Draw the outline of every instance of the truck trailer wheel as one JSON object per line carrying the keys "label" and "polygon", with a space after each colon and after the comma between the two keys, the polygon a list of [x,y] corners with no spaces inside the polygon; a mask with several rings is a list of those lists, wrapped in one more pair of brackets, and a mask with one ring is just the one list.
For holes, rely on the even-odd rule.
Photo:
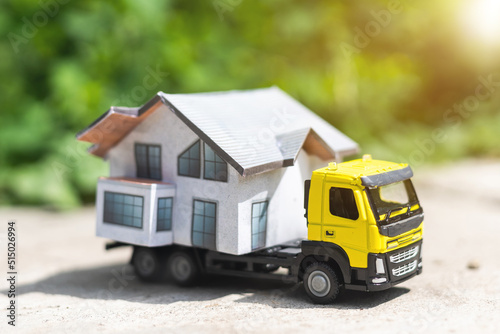
{"label": "truck trailer wheel", "polygon": [[134,268],[136,273],[141,280],[151,282],[159,281],[162,276],[162,266],[159,257],[157,253],[154,249],[143,247],[134,247],[134,250],[132,258],[132,264]]}
{"label": "truck trailer wheel", "polygon": [[181,286],[190,286],[196,283],[200,273],[197,265],[194,259],[190,253],[183,251],[175,251],[169,258],[167,264],[168,271],[170,276],[174,281],[177,284]]}
{"label": "truck trailer wheel", "polygon": [[333,302],[339,294],[340,288],[339,281],[335,272],[327,263],[321,262],[317,262],[308,266],[306,269],[303,280],[305,291],[313,302],[319,304],[327,304]]}

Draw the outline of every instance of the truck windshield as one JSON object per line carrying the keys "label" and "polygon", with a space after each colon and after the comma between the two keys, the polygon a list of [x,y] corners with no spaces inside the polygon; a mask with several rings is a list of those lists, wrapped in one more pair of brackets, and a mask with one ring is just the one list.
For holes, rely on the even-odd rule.
{"label": "truck windshield", "polygon": [[[379,223],[386,224],[401,220],[401,214],[405,213],[408,217],[421,211],[420,207],[419,209],[414,211],[410,210],[411,207],[418,203],[418,199],[411,181],[410,179],[403,181],[394,183],[374,188],[367,189],[368,196],[374,210],[375,217]],[[393,217],[390,217],[393,212],[396,212],[402,209],[401,213]]]}

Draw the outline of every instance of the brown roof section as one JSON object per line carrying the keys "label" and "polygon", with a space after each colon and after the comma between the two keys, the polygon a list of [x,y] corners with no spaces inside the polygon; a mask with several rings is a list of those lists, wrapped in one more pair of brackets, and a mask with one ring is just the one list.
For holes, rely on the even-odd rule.
{"label": "brown roof section", "polygon": [[108,151],[117,144],[129,133],[159,107],[162,105],[161,99],[157,96],[140,108],[112,107],[88,127],[76,135],[78,140],[95,144],[89,148],[89,152],[97,156],[104,158]]}

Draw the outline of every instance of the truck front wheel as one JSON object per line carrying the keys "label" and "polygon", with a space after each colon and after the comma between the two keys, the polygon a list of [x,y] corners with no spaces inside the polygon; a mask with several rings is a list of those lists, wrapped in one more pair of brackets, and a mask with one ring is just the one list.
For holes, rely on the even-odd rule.
{"label": "truck front wheel", "polygon": [[196,283],[199,276],[199,269],[193,257],[188,252],[182,251],[175,251],[169,258],[167,265],[168,271],[171,277],[175,283],[181,286],[190,286]]}
{"label": "truck front wheel", "polygon": [[319,304],[327,304],[333,302],[339,294],[340,288],[339,281],[336,273],[327,263],[321,262],[317,262],[308,266],[305,271],[303,281],[306,292],[313,302]]}

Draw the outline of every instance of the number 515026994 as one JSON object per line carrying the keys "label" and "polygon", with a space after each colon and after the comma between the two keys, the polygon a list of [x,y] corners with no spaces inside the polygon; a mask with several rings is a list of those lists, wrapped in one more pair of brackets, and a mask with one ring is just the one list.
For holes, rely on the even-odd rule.
{"label": "number 515026994", "polygon": [[16,235],[15,222],[8,222],[7,237],[8,242],[7,245],[7,262],[9,270],[13,271],[15,270],[16,262]]}

